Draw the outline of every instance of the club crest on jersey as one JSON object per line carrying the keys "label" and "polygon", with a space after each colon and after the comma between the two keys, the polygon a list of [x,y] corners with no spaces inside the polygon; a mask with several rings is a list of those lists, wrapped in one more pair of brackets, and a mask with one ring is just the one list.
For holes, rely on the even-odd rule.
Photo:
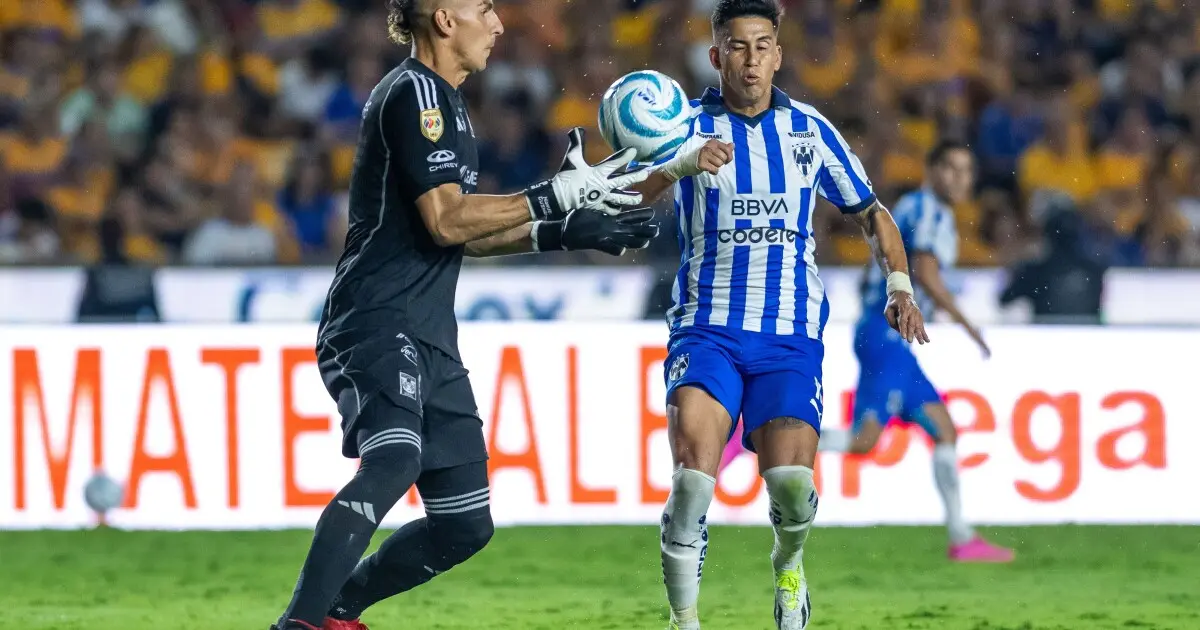
{"label": "club crest on jersey", "polygon": [[794,160],[806,177],[809,175],[809,170],[813,167],[814,157],[813,147],[807,143],[799,143],[793,145],[793,156]]}
{"label": "club crest on jersey", "polygon": [[672,363],[668,371],[668,380],[671,382],[676,382],[686,374],[690,363],[690,356],[687,352],[678,356]]}
{"label": "club crest on jersey", "polygon": [[442,136],[444,131],[444,120],[440,109],[434,108],[421,111],[421,126],[422,134],[428,139],[433,142],[437,142]]}

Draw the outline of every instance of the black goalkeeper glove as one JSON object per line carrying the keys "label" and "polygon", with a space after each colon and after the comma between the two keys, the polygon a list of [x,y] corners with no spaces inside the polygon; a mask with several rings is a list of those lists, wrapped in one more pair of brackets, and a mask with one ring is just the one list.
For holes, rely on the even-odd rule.
{"label": "black goalkeeper glove", "polygon": [[627,249],[644,249],[659,232],[658,226],[652,223],[655,211],[648,207],[621,212],[617,214],[608,214],[598,209],[585,208],[573,211],[561,221],[544,221],[534,222],[532,236],[535,251],[558,251],[597,250],[616,256],[624,254]]}
{"label": "black goalkeeper glove", "polygon": [[618,212],[621,206],[634,206],[641,203],[642,195],[623,189],[646,179],[651,173],[646,169],[633,173],[615,174],[633,160],[635,152],[632,148],[615,153],[596,165],[588,165],[584,158],[584,129],[576,127],[569,132],[569,143],[562,165],[558,173],[550,179],[530,186],[525,192],[533,221],[546,220],[555,221],[563,219],[571,211],[586,207],[599,209],[609,214]]}

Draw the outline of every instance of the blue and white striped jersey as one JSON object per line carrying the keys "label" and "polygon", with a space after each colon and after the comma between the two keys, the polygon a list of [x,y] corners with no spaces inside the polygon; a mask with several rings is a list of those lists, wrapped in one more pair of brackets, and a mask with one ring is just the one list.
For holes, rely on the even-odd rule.
{"label": "blue and white striped jersey", "polygon": [[678,151],[687,151],[713,138],[734,145],[734,159],[715,175],[704,174],[681,179],[675,186],[675,205],[682,262],[674,284],[674,305],[666,315],[673,331],[686,326],[719,326],[784,335],[802,335],[819,340],[830,309],[814,258],[813,214],[818,194],[848,213],[858,212],[874,202],[875,195],[861,163],[832,124],[812,107],[790,99],[784,92],[774,87],[771,107],[753,120],[726,110],[719,91],[709,88],[698,101],[692,101],[691,131]]}
{"label": "blue and white striped jersey", "polygon": [[[924,252],[934,255],[942,270],[950,269],[956,264],[958,253],[958,236],[953,209],[938,198],[928,187],[903,195],[891,212],[901,234],[906,251],[911,260],[913,253]],[[863,292],[863,317],[881,316],[886,300],[886,280],[878,265],[873,262],[867,266]],[[916,285],[914,298],[926,317],[932,317],[933,303],[920,287]]]}

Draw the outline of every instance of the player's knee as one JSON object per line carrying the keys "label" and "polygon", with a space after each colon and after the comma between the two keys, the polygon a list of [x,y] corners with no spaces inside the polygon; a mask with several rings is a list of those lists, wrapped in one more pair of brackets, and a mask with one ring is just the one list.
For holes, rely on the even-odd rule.
{"label": "player's knee", "polygon": [[661,525],[665,536],[667,531],[690,531],[696,528],[703,530],[706,519],[706,512],[713,498],[715,490],[715,478],[703,472],[685,467],[677,469],[672,478],[672,488],[662,518]]}
{"label": "player's knee", "polygon": [[[727,412],[720,406],[689,404],[685,406],[668,405],[668,418],[671,426],[672,453],[676,464],[684,469],[701,472],[712,477],[718,472],[721,456],[730,428]],[[682,391],[694,388],[681,388]],[[716,403],[708,398],[708,402]]]}
{"label": "player's knee", "polygon": [[809,525],[817,512],[818,496],[813,480],[813,469],[802,466],[778,466],[764,471],[762,475],[766,484],[770,501],[771,518],[773,525]]}
{"label": "player's knee", "polygon": [[405,442],[396,444],[386,444],[362,453],[356,478],[365,486],[365,490],[375,497],[376,505],[386,505],[388,509],[403,497],[416,480],[420,472],[420,449],[414,444]]}
{"label": "player's knee", "polygon": [[855,435],[850,444],[849,453],[856,455],[866,455],[874,448],[880,435],[880,431],[867,431],[861,432]]}
{"label": "player's knee", "polygon": [[873,413],[867,417],[863,421],[857,428],[851,441],[848,451],[850,454],[861,455],[866,455],[874,448],[882,432],[882,426],[875,415]]}
{"label": "player's knee", "polygon": [[938,433],[935,437],[935,441],[940,444],[956,445],[957,441],[957,430],[954,424],[949,418],[948,414],[945,414],[945,419],[936,423]]}
{"label": "player's knee", "polygon": [[461,515],[430,517],[430,530],[437,545],[447,568],[463,562],[483,549],[493,537],[495,529],[489,508],[485,507]]}
{"label": "player's knee", "polygon": [[932,439],[937,443],[954,445],[957,441],[957,431],[946,407],[940,403],[929,403],[922,406],[915,414],[917,422],[926,429]]}

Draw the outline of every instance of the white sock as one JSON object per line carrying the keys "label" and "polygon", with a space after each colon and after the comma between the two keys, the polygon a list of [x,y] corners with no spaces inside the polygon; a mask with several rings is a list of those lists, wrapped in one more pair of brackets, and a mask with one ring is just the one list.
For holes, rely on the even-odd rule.
{"label": "white sock", "polygon": [[951,544],[962,544],[970,541],[974,536],[974,532],[963,518],[960,495],[957,457],[955,445],[940,443],[933,448],[933,466],[935,481],[944,505],[947,526]]}
{"label": "white sock", "polygon": [[770,501],[771,519],[775,535],[775,544],[771,556],[775,573],[798,568],[802,563],[803,545],[807,538],[817,511],[818,498],[813,482],[813,469],[802,466],[779,466],[764,471],[762,476],[766,484]]}
{"label": "white sock", "polygon": [[672,476],[672,488],[662,515],[660,540],[663,572],[669,604],[677,620],[682,621],[694,620],[697,616],[697,605],[702,567],[708,544],[706,513],[713,497],[716,482],[713,477],[695,470],[680,468]]}
{"label": "white sock", "polygon": [[820,439],[818,445],[818,450],[824,452],[829,452],[844,453],[848,451],[852,442],[853,436],[850,430],[845,429],[827,428],[822,428]]}

